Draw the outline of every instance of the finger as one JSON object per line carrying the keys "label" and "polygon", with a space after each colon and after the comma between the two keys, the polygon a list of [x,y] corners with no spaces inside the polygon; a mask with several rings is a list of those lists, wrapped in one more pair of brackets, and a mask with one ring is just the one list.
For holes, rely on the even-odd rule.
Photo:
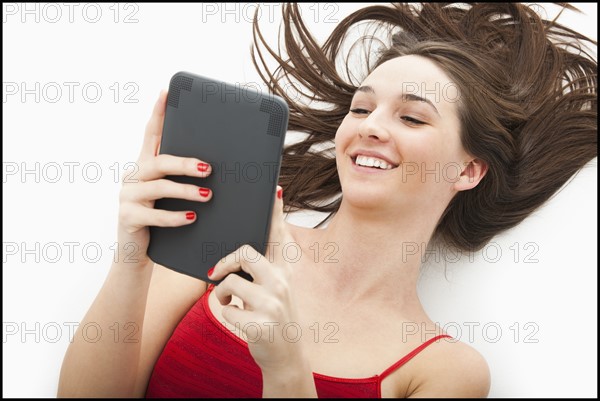
{"label": "finger", "polygon": [[281,245],[281,241],[283,240],[284,220],[283,207],[283,191],[282,187],[278,185],[275,196],[272,213],[269,234],[269,239],[268,241],[270,244]]}
{"label": "finger", "polygon": [[122,205],[119,211],[119,220],[123,226],[129,227],[136,229],[147,226],[170,227],[176,227],[194,223],[197,219],[196,213],[192,211],[169,211],[145,207],[141,205],[133,203],[127,203]]}
{"label": "finger", "polygon": [[209,278],[214,281],[218,281],[229,274],[238,271],[243,271],[251,275],[255,282],[260,283],[266,272],[268,263],[264,257],[257,251],[249,245],[243,245],[235,251],[221,259],[209,272]]}
{"label": "finger", "polygon": [[212,192],[209,188],[194,186],[196,185],[178,183],[168,179],[160,179],[147,182],[142,182],[134,186],[125,186],[121,192],[120,201],[142,202],[147,201],[153,201],[159,199],[166,198],[183,199],[193,201],[208,202],[212,197]]}
{"label": "finger", "polygon": [[243,301],[245,310],[254,310],[257,300],[261,298],[261,291],[260,286],[245,279],[237,275],[228,275],[222,282],[215,287],[215,294],[217,298],[222,305],[228,305],[231,301],[233,295],[239,298]]}
{"label": "finger", "polygon": [[182,175],[200,177],[206,177],[210,175],[212,171],[210,164],[202,160],[195,158],[187,158],[165,154],[161,154],[148,160],[144,165],[139,174],[141,180],[147,181],[155,179],[161,178],[167,175]]}
{"label": "finger", "polygon": [[221,314],[224,320],[229,323],[233,325],[239,324],[239,327],[245,328],[250,320],[251,318],[251,312],[240,308],[236,305],[227,305],[222,308]]}
{"label": "finger", "polygon": [[285,233],[285,226],[283,208],[283,191],[282,187],[278,185],[276,189],[269,230],[269,235],[265,255],[268,260],[273,263],[277,263],[281,262],[281,256],[287,240]]}
{"label": "finger", "polygon": [[153,109],[152,114],[146,126],[144,139],[142,149],[142,156],[155,156],[158,152],[161,139],[165,113],[166,109],[166,101],[168,92],[162,89]]}

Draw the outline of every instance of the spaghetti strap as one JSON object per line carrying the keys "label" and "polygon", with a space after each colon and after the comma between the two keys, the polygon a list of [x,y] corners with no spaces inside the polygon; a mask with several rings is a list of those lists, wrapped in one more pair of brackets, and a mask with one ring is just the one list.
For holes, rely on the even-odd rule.
{"label": "spaghetti strap", "polygon": [[406,363],[432,343],[437,341],[445,337],[451,338],[451,336],[446,334],[442,334],[444,335],[439,335],[429,340],[422,344],[406,355],[387,369],[380,375],[380,379],[382,380],[397,369]]}

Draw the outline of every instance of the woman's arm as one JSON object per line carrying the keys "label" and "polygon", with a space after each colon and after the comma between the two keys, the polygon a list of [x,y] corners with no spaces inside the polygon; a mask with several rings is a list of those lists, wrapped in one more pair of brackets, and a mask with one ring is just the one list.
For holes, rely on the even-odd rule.
{"label": "woman's arm", "polygon": [[135,395],[143,395],[154,364],[171,333],[184,314],[206,289],[206,283],[154,265],[146,253],[150,238],[148,226],[174,227],[197,223],[195,214],[188,211],[170,211],[154,209],[154,200],[161,198],[178,198],[193,201],[208,201],[212,196],[203,195],[198,186],[177,183],[163,178],[168,175],[181,175],[203,177],[210,175],[210,167],[200,160],[166,155],[158,155],[166,106],[166,92],[162,92],[155,106],[147,126],[135,180],[123,182],[120,197],[118,233],[119,255],[127,255],[127,259],[114,262],[100,291],[80,325],[65,355],[59,381],[58,396],[129,397]]}
{"label": "woman's arm", "polygon": [[205,292],[207,288],[207,283],[156,264],[152,276],[144,320],[144,328],[142,332],[142,342],[135,387],[134,396],[143,397],[155,364],[165,345],[176,327],[188,311]]}
{"label": "woman's arm", "polygon": [[[78,328],[64,358],[58,386],[58,397],[103,397],[132,396],[141,346],[139,333],[142,329],[145,305],[153,268],[145,265],[132,266],[122,263],[114,263],[111,268],[103,286]],[[136,333],[131,341],[127,341],[121,336],[114,337],[115,333],[131,332],[132,328]],[[85,327],[91,327],[89,335]],[[95,328],[99,328],[100,337]]]}
{"label": "woman's arm", "polygon": [[[117,263],[113,264],[99,293],[79,326],[64,358],[59,381],[58,397],[90,396],[95,397],[120,397],[143,396],[155,363],[173,331],[185,314],[208,288],[205,282],[174,271],[149,261],[145,264]],[[102,335],[97,339],[96,327],[100,327]]]}
{"label": "woman's arm", "polygon": [[[194,303],[206,291],[206,283],[158,265],[154,265],[154,272],[147,266],[131,266],[114,264],[99,294],[81,323],[65,356],[59,382],[58,397],[82,396],[105,397],[120,396],[143,396],[145,392],[154,365],[175,327]],[[86,325],[100,327],[103,334],[97,342],[90,330],[87,341],[82,330]]]}

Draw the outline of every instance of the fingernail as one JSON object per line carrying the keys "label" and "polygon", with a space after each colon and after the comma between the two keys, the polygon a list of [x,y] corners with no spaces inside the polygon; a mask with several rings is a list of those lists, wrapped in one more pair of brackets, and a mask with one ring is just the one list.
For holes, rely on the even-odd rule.
{"label": "fingernail", "polygon": [[210,277],[212,275],[215,268],[216,267],[213,267],[209,269],[207,273],[208,276]]}
{"label": "fingernail", "polygon": [[281,188],[280,187],[277,191],[277,195],[278,199],[282,199],[283,193],[283,189]]}
{"label": "fingernail", "polygon": [[198,163],[197,167],[198,171],[202,172],[206,172],[208,170],[209,166],[209,164],[205,163]]}
{"label": "fingernail", "polygon": [[187,213],[186,214],[186,219],[189,220],[194,220],[196,215],[195,212],[189,212]]}
{"label": "fingernail", "polygon": [[199,193],[202,197],[206,197],[209,196],[210,192],[210,189],[206,188],[199,188]]}

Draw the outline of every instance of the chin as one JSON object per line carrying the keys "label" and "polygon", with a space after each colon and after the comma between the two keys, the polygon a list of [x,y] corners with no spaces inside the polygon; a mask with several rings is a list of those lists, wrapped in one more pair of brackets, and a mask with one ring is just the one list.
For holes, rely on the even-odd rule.
{"label": "chin", "polygon": [[342,190],[343,198],[343,202],[352,207],[368,209],[380,209],[384,208],[389,204],[391,197],[397,194],[390,194],[390,188],[381,188],[380,184],[378,186],[367,183],[354,182],[354,183],[343,186]]}

